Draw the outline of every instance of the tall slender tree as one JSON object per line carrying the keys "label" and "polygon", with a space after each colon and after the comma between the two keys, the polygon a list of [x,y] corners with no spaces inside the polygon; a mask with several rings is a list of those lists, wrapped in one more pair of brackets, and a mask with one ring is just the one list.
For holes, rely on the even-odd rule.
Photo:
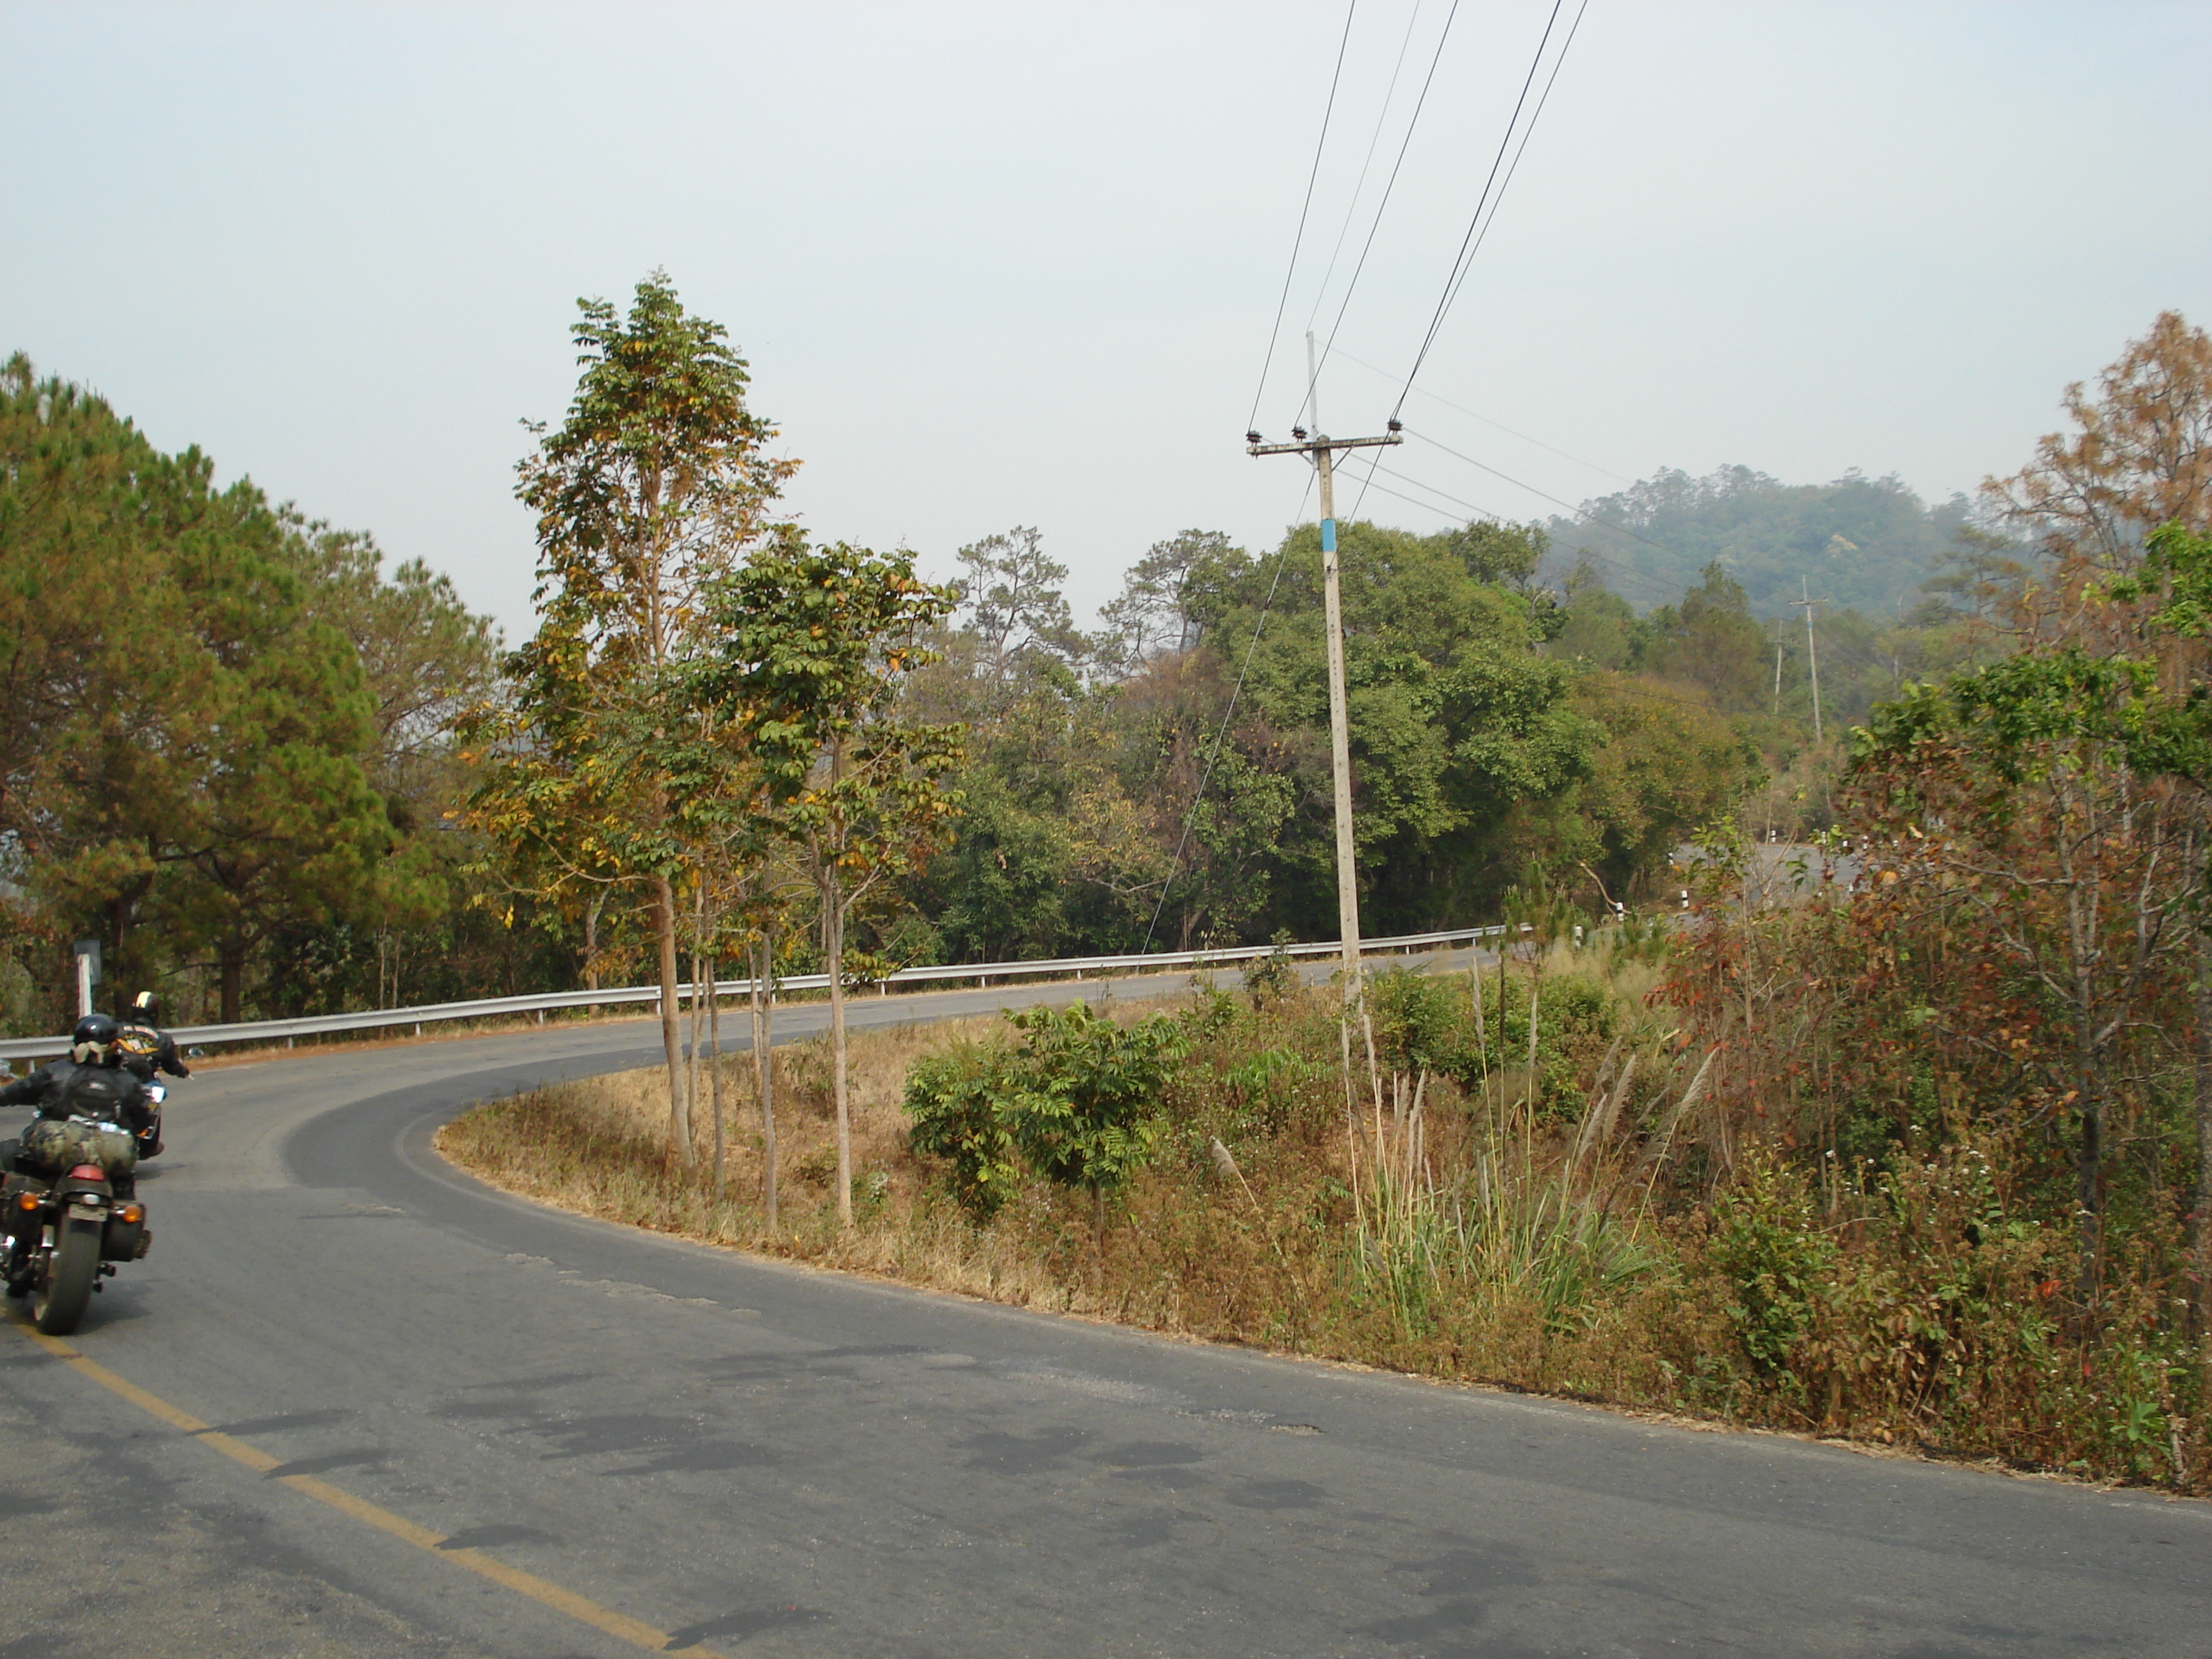
{"label": "tall slender tree", "polygon": [[775,429],[746,407],[747,369],[718,324],[687,313],[663,271],[639,283],[626,319],[604,301],[579,301],[583,319],[573,326],[582,370],[566,420],[557,430],[538,426],[538,450],[519,465],[517,495],[538,514],[539,629],[506,664],[514,702],[476,726],[491,763],[474,803],[477,820],[509,845],[528,848],[545,886],[613,881],[643,897],[655,943],[672,1146],[680,1162],[692,1158],[678,1022],[676,875],[684,852],[669,791],[673,750],[684,742],[680,665],[698,642],[703,584],[732,567],[758,534],[794,464],[766,453]]}
{"label": "tall slender tree", "polygon": [[709,685],[740,708],[753,754],[801,849],[819,900],[822,953],[830,978],[840,1224],[852,1224],[850,1110],[845,1032],[846,931],[856,903],[890,893],[896,878],[914,873],[939,843],[958,803],[944,781],[961,760],[962,728],[906,720],[897,707],[901,683],[931,659],[921,641],[951,611],[954,594],[921,581],[907,553],[881,555],[845,544],[815,549],[793,532],[715,588],[712,610],[725,667]]}

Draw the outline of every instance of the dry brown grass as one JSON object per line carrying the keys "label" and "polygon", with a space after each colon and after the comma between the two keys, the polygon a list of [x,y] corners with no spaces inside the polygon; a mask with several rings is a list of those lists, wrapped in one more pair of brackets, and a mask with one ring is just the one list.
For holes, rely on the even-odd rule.
{"label": "dry brown grass", "polygon": [[[482,1107],[447,1126],[437,1145],[453,1160],[497,1185],[584,1214],[1021,1305],[1081,1312],[1179,1334],[1594,1397],[1651,1399],[1666,1364],[1645,1340],[1624,1340],[1619,1319],[1689,1331],[1698,1322],[1660,1288],[1583,1332],[1546,1337],[1524,1310],[1485,1299],[1410,1332],[1400,1310],[1346,1276],[1344,1250],[1349,1221],[1335,1085],[1317,1073],[1299,1086],[1313,1097],[1255,1109],[1218,1085],[1223,1054],[1197,1054],[1158,1155],[1121,1195],[1103,1240],[1094,1232],[1086,1198],[1034,1182],[988,1224],[978,1225],[951,1202],[939,1170],[912,1152],[901,1103],[906,1074],[922,1054],[954,1042],[1012,1036],[1005,1018],[997,1015],[852,1034],[849,1048],[857,1226],[842,1232],[834,1216],[835,1146],[829,1046],[822,1037],[775,1053],[782,1229],[770,1236],[763,1223],[761,1142],[749,1054],[725,1062],[726,1182],[719,1195],[711,1183],[711,1125],[703,1105],[694,1113],[697,1160],[688,1177],[669,1154],[665,1073],[655,1067],[550,1087]],[[1299,993],[1224,1042],[1259,1047],[1310,1039],[1326,993]],[[1209,1151],[1217,1134],[1237,1146],[1241,1181],[1225,1177]],[[1441,1127],[1462,1108],[1452,1085],[1439,1080],[1434,1098]],[[1461,1132],[1443,1128],[1438,1152],[1456,1159]],[[1115,1010],[1127,1018],[1159,1009],[1152,1003]],[[1275,1114],[1264,1128],[1250,1111]]]}
{"label": "dry brown grass", "polygon": [[713,1128],[705,1076],[694,1115],[696,1162],[688,1179],[670,1156],[666,1072],[656,1066],[551,1086],[482,1107],[446,1126],[436,1143],[446,1157],[497,1186],[573,1211],[712,1243],[763,1251],[1024,1305],[1066,1309],[1074,1304],[1011,1236],[974,1227],[932,1187],[932,1176],[909,1150],[900,1102],[907,1071],[921,1054],[946,1042],[1000,1036],[1010,1030],[1000,1014],[852,1033],[848,1048],[857,1226],[848,1234],[837,1228],[834,1200],[836,1152],[830,1054],[824,1037],[775,1050],[781,1229],[770,1235],[763,1222],[764,1152],[750,1054],[724,1060],[725,1183],[718,1194],[711,1180]]}

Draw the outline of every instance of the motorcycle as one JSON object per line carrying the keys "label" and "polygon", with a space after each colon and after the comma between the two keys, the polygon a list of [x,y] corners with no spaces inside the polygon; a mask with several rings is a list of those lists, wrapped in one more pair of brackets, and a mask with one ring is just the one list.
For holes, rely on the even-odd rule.
{"label": "motorcycle", "polygon": [[[78,1328],[91,1298],[121,1261],[144,1258],[151,1244],[145,1209],[132,1191],[137,1136],[112,1118],[76,1115],[33,1123],[22,1138],[23,1154],[58,1173],[49,1177],[18,1169],[0,1188],[0,1226],[6,1233],[4,1266],[7,1295],[26,1299],[29,1314],[41,1333],[65,1336]],[[159,1103],[159,1085],[148,1091]]]}

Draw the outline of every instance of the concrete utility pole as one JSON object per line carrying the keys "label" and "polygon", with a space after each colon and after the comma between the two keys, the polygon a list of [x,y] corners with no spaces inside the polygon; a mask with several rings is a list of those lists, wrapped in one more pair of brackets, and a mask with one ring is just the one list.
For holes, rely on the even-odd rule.
{"label": "concrete utility pole", "polygon": [[1792,605],[1803,606],[1808,633],[1808,657],[1812,693],[1812,701],[1816,745],[1822,740],[1821,718],[1818,684],[1817,656],[1814,625],[1814,607],[1823,601],[1810,601],[1805,579],[1801,575],[1801,600]]}
{"label": "concrete utility pole", "polygon": [[1256,431],[1247,434],[1248,453],[1255,456],[1295,453],[1309,457],[1318,471],[1340,934],[1347,1007],[1358,995],[1361,982],[1359,929],[1348,744],[1348,726],[1336,524],[1334,508],[1333,456],[1334,451],[1403,443],[1397,420],[1390,421],[1388,435],[1338,440],[1321,434],[1313,379],[1312,337],[1309,334],[1310,383],[1308,401],[1316,434],[1294,429],[1292,443],[1267,444]]}

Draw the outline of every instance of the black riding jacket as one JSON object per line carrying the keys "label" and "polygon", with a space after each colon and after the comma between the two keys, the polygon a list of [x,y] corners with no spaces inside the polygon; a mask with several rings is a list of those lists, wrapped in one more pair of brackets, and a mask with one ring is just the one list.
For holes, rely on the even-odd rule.
{"label": "black riding jacket", "polygon": [[191,1075],[188,1067],[183,1063],[173,1036],[155,1026],[136,1023],[122,1025],[117,1039],[123,1055],[119,1063],[143,1080],[151,1081],[158,1072],[181,1079]]}
{"label": "black riding jacket", "polygon": [[122,1066],[88,1066],[63,1059],[0,1089],[0,1106],[33,1104],[40,1118],[61,1119],[77,1114],[109,1116],[127,1122],[126,1114],[146,1104],[142,1079]]}

